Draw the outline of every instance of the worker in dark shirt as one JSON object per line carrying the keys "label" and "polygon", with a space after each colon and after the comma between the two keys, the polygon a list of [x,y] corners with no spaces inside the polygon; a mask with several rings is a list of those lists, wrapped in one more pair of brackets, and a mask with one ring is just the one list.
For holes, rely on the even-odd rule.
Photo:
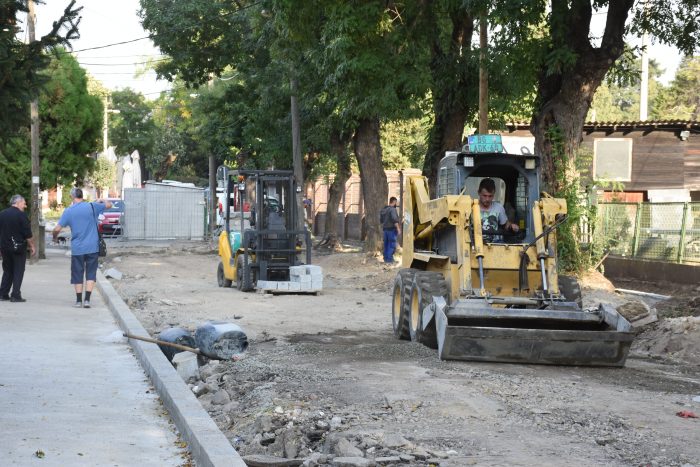
{"label": "worker in dark shirt", "polygon": [[36,251],[29,220],[24,211],[27,205],[26,200],[20,195],[13,195],[10,202],[10,207],[0,212],[0,252],[2,256],[2,265],[3,273],[0,285],[0,300],[15,302],[25,302],[20,290],[24,274],[27,255],[27,244],[33,257]]}
{"label": "worker in dark shirt", "polygon": [[393,258],[397,243],[397,236],[401,234],[399,214],[396,209],[397,203],[397,198],[392,196],[389,201],[389,204],[380,210],[380,221],[383,231],[383,254],[385,264],[395,264],[394,258]]}

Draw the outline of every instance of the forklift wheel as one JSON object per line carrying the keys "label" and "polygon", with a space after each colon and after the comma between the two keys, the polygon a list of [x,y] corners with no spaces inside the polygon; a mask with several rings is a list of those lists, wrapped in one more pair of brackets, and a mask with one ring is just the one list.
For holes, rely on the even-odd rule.
{"label": "forklift wheel", "polygon": [[220,262],[218,266],[217,273],[217,282],[219,287],[231,287],[232,283],[232,281],[226,278],[224,274],[224,268],[222,263]]}
{"label": "forklift wheel", "polygon": [[242,254],[239,254],[237,261],[237,268],[236,266],[237,276],[236,280],[237,282],[237,288],[243,292],[247,292],[253,290],[253,285],[252,283],[250,266],[245,267],[244,262],[244,258]]}

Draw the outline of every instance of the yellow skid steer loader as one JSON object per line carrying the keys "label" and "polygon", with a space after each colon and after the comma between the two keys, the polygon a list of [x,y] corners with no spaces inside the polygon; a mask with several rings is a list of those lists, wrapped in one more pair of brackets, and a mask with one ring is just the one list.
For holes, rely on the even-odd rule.
{"label": "yellow skid steer loader", "polygon": [[[392,322],[395,336],[437,348],[441,359],[573,365],[623,366],[633,339],[630,325],[614,308],[604,304],[589,310],[581,309],[581,293],[576,280],[557,274],[556,228],[567,219],[566,201],[540,194],[540,160],[529,151],[519,154],[506,154],[500,135],[472,135],[461,151],[448,152],[439,165],[437,199],[430,199],[427,181],[423,176],[407,176],[402,184],[401,207],[403,222],[403,267],[396,276],[393,289]],[[485,177],[495,189],[494,198],[507,214],[507,225],[517,225],[511,230],[503,230],[504,223],[482,217],[478,188]]]}

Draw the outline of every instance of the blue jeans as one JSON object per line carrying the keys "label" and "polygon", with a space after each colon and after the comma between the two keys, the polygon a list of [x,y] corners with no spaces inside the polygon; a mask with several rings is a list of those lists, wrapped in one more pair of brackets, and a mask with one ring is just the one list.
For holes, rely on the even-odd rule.
{"label": "blue jeans", "polygon": [[395,228],[390,229],[385,229],[383,232],[383,255],[385,263],[393,263],[394,261],[393,256],[396,248],[397,240],[397,232]]}

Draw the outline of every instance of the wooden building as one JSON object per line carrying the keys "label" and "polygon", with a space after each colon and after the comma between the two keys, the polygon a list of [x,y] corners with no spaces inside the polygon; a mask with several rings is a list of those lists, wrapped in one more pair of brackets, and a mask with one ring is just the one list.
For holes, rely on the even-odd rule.
{"label": "wooden building", "polygon": [[[592,157],[591,173],[594,179],[608,181],[623,189],[622,193],[613,193],[612,185],[603,186],[604,196],[610,199],[614,196],[616,200],[632,202],[649,201],[655,202],[676,201],[700,201],[700,121],[638,121],[634,122],[589,122],[584,125],[582,148],[590,150]],[[509,124],[507,134],[515,136],[531,136],[528,123]]]}

